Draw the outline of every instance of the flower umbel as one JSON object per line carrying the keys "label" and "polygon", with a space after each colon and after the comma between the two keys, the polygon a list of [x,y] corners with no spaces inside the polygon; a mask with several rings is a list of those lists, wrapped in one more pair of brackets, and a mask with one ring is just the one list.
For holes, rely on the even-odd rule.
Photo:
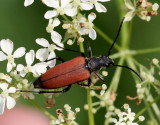
{"label": "flower umbel", "polygon": [[136,4],[134,4],[130,1],[132,0],[124,0],[126,7],[130,10],[125,16],[125,20],[123,21],[129,21],[136,15],[143,20],[150,21],[151,17],[149,16],[156,15],[157,15],[157,11],[159,7],[160,6],[156,3],[152,5],[152,3],[148,2],[145,0],[138,0]]}

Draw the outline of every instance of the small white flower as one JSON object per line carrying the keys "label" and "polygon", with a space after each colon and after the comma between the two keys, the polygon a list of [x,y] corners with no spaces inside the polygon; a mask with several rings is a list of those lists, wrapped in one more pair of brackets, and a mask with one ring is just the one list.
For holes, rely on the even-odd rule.
{"label": "small white flower", "polygon": [[159,7],[160,6],[156,3],[152,5],[152,9],[153,11],[157,11]]}
{"label": "small white flower", "polygon": [[67,104],[65,104],[64,107],[66,111],[71,111],[71,107]]}
{"label": "small white flower", "polygon": [[[56,57],[54,50],[62,50],[62,49],[53,44],[49,44],[49,43],[46,39],[42,38],[38,38],[37,40],[36,38],[36,43],[46,48],[43,48],[39,49],[36,53],[36,58],[40,60],[41,61],[49,60]],[[58,35],[53,35],[58,33],[54,31],[52,31],[52,37],[54,38],[51,38],[55,40],[53,41],[58,45],[62,47],[64,47],[64,46],[61,42],[60,43],[61,39],[56,41],[55,37]],[[48,64],[50,68],[54,67],[56,63],[56,59],[49,61],[46,63]]]}
{"label": "small white flower", "polygon": [[28,66],[23,66],[22,64],[18,64],[17,67],[17,71],[19,71],[21,76],[24,77],[27,73],[32,72],[34,76],[38,76],[41,75],[41,74],[46,72],[47,68],[46,69],[47,65],[45,62],[38,63],[32,66],[33,62],[34,62],[35,54],[34,50],[30,50],[30,52],[26,53],[25,58],[27,65]]}
{"label": "small white flower", "polygon": [[135,11],[135,7],[131,1],[132,0],[124,0],[126,7],[130,10],[125,16],[125,20],[123,21],[129,21],[135,16],[136,12]]}
{"label": "small white flower", "polygon": [[76,112],[80,112],[80,108],[76,108],[75,110]]}
{"label": "small white flower", "polygon": [[49,7],[55,8],[53,9],[55,10],[50,10],[45,13],[44,17],[47,19],[53,18],[54,17],[60,14],[60,15],[64,15],[65,14],[69,16],[75,16],[77,13],[75,8],[72,7],[74,6],[69,5],[69,4],[71,0],[60,0],[62,1],[56,0],[42,0],[43,3]]}
{"label": "small white flower", "polygon": [[30,5],[35,1],[33,0],[25,0],[24,5],[26,7]]}
{"label": "small white flower", "polygon": [[[23,47],[18,48],[12,55],[13,49],[13,42],[11,40],[7,39],[6,40],[4,39],[2,40],[1,41],[0,45],[2,50],[4,50],[2,51],[4,52],[0,51],[0,61],[8,60],[7,67],[7,72],[9,72],[13,69],[12,68],[16,66],[15,61],[14,63],[14,58],[18,58],[22,57],[25,53],[25,48]],[[3,53],[3,52],[7,53],[6,54],[6,55]]]}
{"label": "small white flower", "polygon": [[88,21],[81,15],[79,15],[78,19],[79,17],[78,26],[76,28],[78,31],[80,35],[84,35],[89,34],[89,37],[93,40],[95,40],[97,36],[96,32],[93,28],[93,23],[92,23],[95,18],[96,18],[96,14],[94,13],[90,13],[88,16]]}
{"label": "small white flower", "polygon": [[[151,5],[153,4],[151,3],[150,3],[145,0],[143,0],[140,4],[136,5],[132,5],[134,4],[130,1],[132,0],[124,0],[126,6],[129,10],[129,11],[125,16],[125,20],[123,21],[128,21],[132,20],[132,18],[136,15],[143,20],[150,21],[151,17],[150,15],[157,15],[157,12],[156,12],[159,7],[159,5],[157,4]],[[152,6],[152,10],[146,10],[150,7],[151,7]]]}
{"label": "small white flower", "polygon": [[102,71],[102,75],[104,76],[108,76],[108,72],[106,71]]}
{"label": "small white flower", "polygon": [[135,117],[135,113],[133,112],[131,112],[131,108],[128,108],[127,111],[127,113],[125,112],[122,113],[124,117],[124,119],[123,117],[124,121],[131,120],[129,121],[133,121]]}
{"label": "small white flower", "polygon": [[140,116],[137,118],[141,121],[144,121],[145,119],[145,117],[144,116]]}
{"label": "small white flower", "polygon": [[67,42],[68,45],[73,45],[73,42],[70,38]]}
{"label": "small white flower", "polygon": [[159,60],[155,58],[153,59],[152,60],[152,61],[154,65],[158,65],[159,61]]}
{"label": "small white flower", "polygon": [[75,113],[73,111],[69,111],[67,117],[68,115],[68,120],[72,120],[71,121],[75,120]]}
{"label": "small white flower", "polygon": [[16,92],[16,88],[14,87],[12,87],[8,88],[8,84],[6,83],[2,83],[1,82],[0,87],[3,91],[0,95],[0,115],[3,114],[5,106],[6,103],[8,109],[12,109],[16,104],[16,101],[14,100],[15,99],[10,96],[8,95],[11,93],[15,93]]}
{"label": "small white flower", "polygon": [[6,75],[2,73],[0,73],[0,80],[6,80],[7,82],[11,82],[12,80],[12,78],[8,75]]}
{"label": "small white flower", "polygon": [[129,107],[129,105],[127,104],[122,105],[125,107],[123,108],[127,110]]}
{"label": "small white flower", "polygon": [[49,22],[47,28],[46,26],[46,30],[49,34],[50,33],[54,30],[54,28],[60,25],[60,22],[58,18],[53,18],[55,19],[49,19]]}
{"label": "small white flower", "polygon": [[123,125],[123,119],[121,117],[118,122],[117,119],[113,118],[112,118],[112,122],[116,124],[114,125]]}
{"label": "small white flower", "polygon": [[101,13],[102,12],[107,12],[107,8],[106,10],[105,6],[104,6],[99,2],[107,2],[111,0],[90,0],[90,2],[94,4],[97,11],[97,12]]}

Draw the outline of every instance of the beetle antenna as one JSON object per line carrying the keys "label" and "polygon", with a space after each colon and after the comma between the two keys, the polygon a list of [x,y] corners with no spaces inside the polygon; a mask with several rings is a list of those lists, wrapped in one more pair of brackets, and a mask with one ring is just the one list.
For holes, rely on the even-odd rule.
{"label": "beetle antenna", "polygon": [[118,32],[115,39],[108,52],[108,58],[111,53],[111,51],[114,45],[117,40],[121,30],[123,22],[124,22],[125,17],[123,17],[123,18],[120,25]]}
{"label": "beetle antenna", "polygon": [[136,74],[140,79],[142,82],[143,80],[141,77],[136,71],[129,67],[125,66],[112,64],[114,66],[126,68],[130,70]]}

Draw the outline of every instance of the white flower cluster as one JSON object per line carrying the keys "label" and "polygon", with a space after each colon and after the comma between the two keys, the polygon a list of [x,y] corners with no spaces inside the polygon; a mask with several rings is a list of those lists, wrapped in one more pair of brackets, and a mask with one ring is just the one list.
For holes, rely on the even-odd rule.
{"label": "white flower cluster", "polygon": [[51,125],[65,125],[63,124],[68,125],[78,125],[75,121],[77,113],[80,112],[80,108],[76,108],[74,113],[73,111],[72,111],[70,106],[67,104],[65,104],[64,107],[67,112],[67,117],[64,116],[62,109],[58,109],[56,110],[58,118],[57,120],[52,120],[50,124]]}
{"label": "white flower cluster", "polygon": [[[83,15],[80,13],[83,11],[88,11],[94,8],[95,5],[95,9],[100,13],[103,12],[107,12],[107,9],[100,3],[102,2],[106,2],[111,0],[42,0],[42,1],[44,4],[52,9],[47,11],[44,15],[45,18],[50,20],[49,21],[48,26],[47,25],[46,29],[49,34],[50,32],[53,42],[56,38],[59,42],[62,38],[61,36],[58,32],[54,31],[55,27],[59,26],[61,22],[58,17],[60,15],[66,20],[62,26],[63,28],[67,30],[66,34],[67,34],[64,39],[70,40],[67,43],[70,45],[72,45],[77,38],[78,43],[79,42],[83,42],[84,40],[83,36],[85,35],[89,35],[89,37],[93,40],[95,40],[97,36],[96,33],[97,32],[93,29],[94,23],[93,25],[93,21],[96,17],[96,15],[95,13],[91,13],[88,15],[88,19]],[[25,1],[24,5],[27,6],[31,5],[34,1],[35,0],[25,0]],[[70,39],[73,38],[73,40]],[[71,19],[72,21],[69,20]]]}
{"label": "white flower cluster", "polygon": [[[131,109],[128,104],[124,104],[123,109],[124,107],[124,110],[126,111],[122,112],[119,110],[115,110],[115,114],[118,116],[118,120],[114,118],[112,120],[113,123],[115,123],[115,125],[138,125],[138,123],[132,121],[136,120],[135,119],[135,115],[137,115],[133,112],[131,112]],[[139,121],[144,121],[145,120],[144,116],[139,116]]]}
{"label": "white flower cluster", "polygon": [[[30,50],[30,51],[26,53],[25,50],[27,50],[23,47],[18,48],[15,52],[13,52],[14,48],[14,45],[12,41],[8,39],[2,39],[0,42],[1,51],[0,52],[0,61],[8,60],[7,67],[8,76],[2,73],[0,73],[0,114],[3,114],[5,105],[6,104],[8,109],[10,109],[14,107],[16,103],[16,99],[22,95],[25,98],[34,99],[34,95],[31,93],[16,93],[16,90],[34,90],[33,84],[26,79],[30,74],[34,74],[32,75],[37,78],[38,77],[42,74],[46,72],[48,66],[50,68],[56,65],[56,61],[51,59],[57,56],[55,55],[54,51],[55,49],[60,50],[62,49],[58,48],[53,44],[49,44],[49,43],[46,39],[42,38],[38,38],[37,40],[36,38],[36,43],[44,47],[45,48],[39,49],[35,54],[35,50]],[[26,65],[18,64],[16,64],[17,59],[24,56],[25,56]],[[44,62],[34,63],[35,59],[38,59],[39,61],[47,61],[46,62]],[[57,45],[62,46],[63,48],[63,44],[57,41],[56,40]],[[45,60],[49,60],[51,61],[48,61]]]}
{"label": "white flower cluster", "polygon": [[148,2],[146,1],[148,0],[137,0],[137,3],[134,3],[134,4],[130,1],[132,0],[124,0],[126,6],[129,10],[129,11],[125,16],[125,21],[129,21],[136,15],[143,20],[150,21],[151,17],[151,15],[157,15],[157,11],[159,7],[160,6],[156,3],[155,2],[152,6],[152,3]]}
{"label": "white flower cluster", "polygon": [[[155,90],[155,93],[156,91],[159,96],[160,92],[160,83],[159,85],[160,81],[156,78],[155,77],[156,73],[159,75],[160,75],[160,69],[159,60],[155,58],[152,61],[152,63],[150,67],[150,69],[144,68],[146,67],[141,67],[141,71],[140,75],[141,75],[144,81],[140,83],[139,82],[136,86],[137,90],[137,96],[136,98],[134,97],[136,99],[140,99],[140,100],[144,98],[147,98],[147,101],[152,102],[150,101],[154,101],[153,100],[150,94],[149,93],[149,92],[151,89],[152,86]],[[154,71],[157,71],[158,69],[158,74],[157,72]],[[130,100],[134,100],[133,98]]]}

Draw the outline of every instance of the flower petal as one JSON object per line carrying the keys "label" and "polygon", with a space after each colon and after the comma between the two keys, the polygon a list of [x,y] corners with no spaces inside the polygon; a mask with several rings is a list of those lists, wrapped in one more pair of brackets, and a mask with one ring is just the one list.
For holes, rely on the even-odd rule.
{"label": "flower petal", "polygon": [[45,61],[48,57],[49,53],[48,49],[44,48],[43,49],[39,49],[36,53],[36,58],[40,60],[41,61]]}
{"label": "flower petal", "polygon": [[151,17],[149,16],[147,16],[142,13],[137,13],[137,16],[143,20],[150,21]]}
{"label": "flower petal", "polygon": [[46,69],[47,65],[47,63],[43,62],[42,63],[38,63],[33,66],[33,67],[38,74],[41,73],[39,74],[44,73],[47,71],[47,67]]}
{"label": "flower petal", "polygon": [[2,61],[6,60],[6,56],[1,50],[0,52],[0,61]]}
{"label": "flower petal", "polygon": [[7,107],[8,109],[12,109],[16,104],[16,102],[12,97],[8,96],[7,97]]}
{"label": "flower petal", "polygon": [[11,40],[7,39],[8,40],[3,39],[2,41],[1,39],[1,48],[7,55],[11,55],[11,54],[13,50],[13,42]]}
{"label": "flower petal", "polygon": [[0,87],[4,92],[8,87],[8,84],[6,83],[2,83],[1,82]]}
{"label": "flower petal", "polygon": [[33,0],[25,0],[24,5],[26,7],[30,5],[35,1]]}
{"label": "flower petal", "polygon": [[71,4],[69,5],[65,8],[64,9],[65,14],[68,16],[72,17],[76,15],[77,13],[77,7],[73,7]]}
{"label": "flower petal", "polygon": [[43,0],[41,1],[49,7],[58,8],[59,6],[59,0]]}
{"label": "flower petal", "polygon": [[127,8],[133,10],[136,8],[134,7],[132,2],[130,1],[132,0],[124,0],[124,2]]}
{"label": "flower petal", "polygon": [[25,71],[21,71],[20,74],[23,78],[26,74],[26,72]]}
{"label": "flower petal", "polygon": [[101,2],[107,2],[111,0],[109,0],[97,0]]}
{"label": "flower petal", "polygon": [[54,31],[51,32],[51,37],[52,41],[56,43],[60,43],[62,38],[60,34],[58,32]]}
{"label": "flower petal", "polygon": [[55,17],[57,15],[57,11],[53,10],[50,10],[46,12],[44,16],[47,20],[48,19]]}
{"label": "flower petal", "polygon": [[7,65],[7,72],[10,72],[12,69],[12,64],[8,62]]}
{"label": "flower petal", "polygon": [[46,39],[42,38],[37,38],[36,41],[36,43],[44,47],[48,47],[49,45],[49,43]]}
{"label": "flower petal", "polygon": [[107,10],[102,4],[97,2],[98,3],[95,3],[96,10],[99,12],[107,12]]}
{"label": "flower petal", "polygon": [[85,3],[80,3],[81,8],[84,10],[89,10],[93,9],[93,4],[88,2],[83,2]]}
{"label": "flower petal", "polygon": [[61,7],[64,8],[68,5],[71,0],[61,0]]}
{"label": "flower petal", "polygon": [[14,58],[18,58],[22,57],[25,53],[26,49],[23,47],[18,48],[14,53],[13,56]]}
{"label": "flower petal", "polygon": [[112,122],[117,123],[117,119],[113,118],[112,117]]}
{"label": "flower petal", "polygon": [[92,21],[96,18],[96,14],[94,13],[90,13],[88,16],[88,20],[91,22],[94,22]]}
{"label": "flower petal", "polygon": [[7,90],[9,90],[9,93],[15,93],[16,92],[16,88],[15,87],[11,87]]}
{"label": "flower petal", "polygon": [[29,50],[31,51],[27,53],[25,57],[25,58],[27,65],[30,65],[34,62],[35,54],[34,50]]}
{"label": "flower petal", "polygon": [[25,67],[21,64],[18,64],[16,70],[18,71],[22,71],[24,68]]}
{"label": "flower petal", "polygon": [[5,105],[5,99],[6,98],[2,97],[2,95],[0,95],[0,115],[2,115],[4,111]]}
{"label": "flower petal", "polygon": [[135,15],[135,12],[134,14],[135,11],[129,11],[125,16],[124,22],[130,21]]}
{"label": "flower petal", "polygon": [[[56,47],[56,50],[62,51],[61,50],[65,50],[63,49],[64,48],[64,44],[63,43],[59,43],[57,45],[60,46],[60,47]],[[63,47],[63,48],[60,48],[60,47]]]}
{"label": "flower petal", "polygon": [[60,25],[60,20],[58,18],[54,18],[53,23],[54,27],[58,27],[56,26]]}
{"label": "flower petal", "polygon": [[48,61],[50,59],[53,59],[52,61],[47,62],[47,64],[48,64],[50,68],[54,67],[56,63],[56,59],[55,59],[52,58],[55,58],[56,56],[54,51],[50,53],[48,57]]}
{"label": "flower petal", "polygon": [[96,32],[93,28],[91,29],[90,29],[89,33],[89,37],[93,40],[95,40],[97,36]]}

